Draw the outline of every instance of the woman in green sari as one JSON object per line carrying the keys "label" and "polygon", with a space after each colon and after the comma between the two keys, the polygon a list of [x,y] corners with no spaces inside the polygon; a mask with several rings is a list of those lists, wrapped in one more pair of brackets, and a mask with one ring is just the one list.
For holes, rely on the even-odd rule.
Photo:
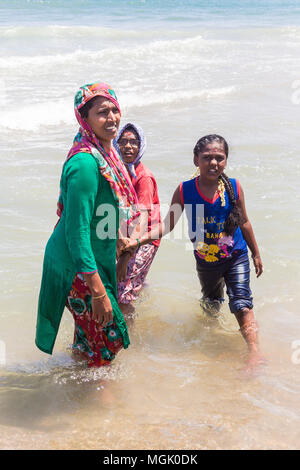
{"label": "woman in green sari", "polygon": [[36,340],[37,347],[47,353],[52,353],[65,305],[73,315],[75,323],[73,350],[86,360],[88,367],[108,365],[122,347],[127,348],[129,344],[127,327],[117,301],[116,260],[116,249],[119,220],[126,225],[138,216],[136,209],[136,196],[129,177],[125,168],[112,145],[112,141],[117,135],[121,114],[120,108],[114,91],[106,84],[98,82],[81,87],[75,97],[75,115],[80,125],[80,129],[64,164],[60,184],[60,196],[58,204],[58,214],[60,218],[46,246],[38,309]]}

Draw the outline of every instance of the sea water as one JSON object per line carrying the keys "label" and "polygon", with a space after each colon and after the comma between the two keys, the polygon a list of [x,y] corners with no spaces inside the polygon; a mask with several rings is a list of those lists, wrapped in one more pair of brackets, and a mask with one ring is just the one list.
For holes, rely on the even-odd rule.
{"label": "sea water", "polygon": [[[298,1],[255,0],[249,1],[141,0],[64,0],[1,0],[0,5],[0,74],[1,216],[0,277],[2,286],[0,321],[0,447],[6,449],[234,449],[299,448],[300,338],[299,302],[300,298],[299,254],[300,213],[299,177],[300,47],[300,6]],[[44,247],[57,220],[56,207],[62,165],[77,129],[73,108],[73,96],[80,85],[95,80],[107,81],[115,89],[122,109],[122,123],[133,121],[143,127],[148,141],[144,162],[156,175],[163,212],[180,181],[188,179],[194,171],[192,153],[197,140],[207,133],[219,133],[227,139],[230,149],[227,171],[229,176],[238,178],[244,190],[247,208],[264,261],[264,274],[257,280],[253,268],[251,282],[262,350],[269,362],[256,377],[247,381],[240,371],[244,364],[246,349],[234,317],[225,303],[220,321],[214,322],[202,316],[199,307],[200,290],[183,220],[176,234],[163,240],[148,277],[148,283],[136,305],[136,319],[130,330],[131,346],[119,354],[110,369],[87,370],[73,361],[69,347],[73,336],[73,321],[68,311],[64,315],[52,357],[44,354],[34,346],[36,314]]]}

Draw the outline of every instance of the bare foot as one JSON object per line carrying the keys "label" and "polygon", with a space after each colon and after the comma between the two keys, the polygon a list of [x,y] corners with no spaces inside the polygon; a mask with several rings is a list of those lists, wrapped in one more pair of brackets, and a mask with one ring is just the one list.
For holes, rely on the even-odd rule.
{"label": "bare foot", "polygon": [[123,314],[124,319],[126,322],[128,328],[131,329],[134,323],[135,315],[135,307],[131,304],[121,304],[120,302],[119,306]]}
{"label": "bare foot", "polygon": [[101,403],[104,408],[112,408],[114,407],[116,403],[115,398],[109,386],[109,384],[105,383],[103,383],[96,389],[101,392]]}
{"label": "bare foot", "polygon": [[260,367],[261,366],[267,363],[266,359],[260,352],[256,351],[254,352],[250,352],[247,359],[245,367],[242,370],[243,374],[247,377],[251,377],[259,375]]}

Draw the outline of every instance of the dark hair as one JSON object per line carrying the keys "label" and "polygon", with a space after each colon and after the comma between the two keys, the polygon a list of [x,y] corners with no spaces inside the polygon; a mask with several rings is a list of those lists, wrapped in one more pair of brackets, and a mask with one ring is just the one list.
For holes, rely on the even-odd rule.
{"label": "dark hair", "polygon": [[207,135],[199,139],[196,144],[194,148],[194,156],[197,156],[199,152],[202,152],[206,145],[216,141],[222,144],[223,144],[224,150],[227,158],[229,153],[229,148],[227,143],[225,139],[221,136],[216,134],[210,134],[212,135]]}
{"label": "dark hair", "polygon": [[[228,235],[232,235],[241,222],[241,215],[240,210],[237,205],[235,196],[234,189],[230,180],[227,175],[223,172],[219,177],[223,182],[229,198],[232,208],[230,213],[225,222],[224,228],[224,232]],[[198,154],[198,153],[203,151],[206,145],[216,141],[223,144],[224,149],[227,159],[229,153],[229,149],[228,145],[226,141],[222,136],[215,134],[210,134],[212,135],[207,135],[199,139],[196,144],[193,151],[194,153],[194,161],[195,163],[195,158]]]}
{"label": "dark hair", "polygon": [[95,102],[95,99],[99,97],[100,96],[96,96],[92,98],[85,104],[85,105],[78,110],[80,114],[83,119],[87,119],[88,117],[89,110],[92,108]]}
{"label": "dark hair", "polygon": [[118,141],[122,138],[123,134],[128,131],[131,132],[132,132],[136,135],[139,142],[139,148],[141,144],[140,139],[139,133],[137,131],[134,127],[134,126],[130,124],[131,125],[129,125],[123,130],[118,139]]}

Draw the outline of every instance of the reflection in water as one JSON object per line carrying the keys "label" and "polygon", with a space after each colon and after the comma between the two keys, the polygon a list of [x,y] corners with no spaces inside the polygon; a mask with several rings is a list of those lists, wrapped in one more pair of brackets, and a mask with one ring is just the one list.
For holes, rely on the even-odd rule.
{"label": "reflection in water", "polygon": [[18,438],[14,445],[21,448],[133,449],[250,448],[272,448],[297,447],[297,436],[289,433],[288,442],[273,429],[288,430],[299,418],[298,412],[289,410],[282,398],[297,401],[299,386],[283,385],[282,374],[280,380],[274,374],[271,363],[258,377],[244,381],[238,371],[243,364],[244,344],[235,326],[230,330],[231,317],[223,319],[226,331],[218,321],[196,317],[189,321],[168,314],[161,318],[150,316],[151,299],[143,298],[143,318],[138,315],[131,329],[132,344],[129,350],[121,352],[111,367],[100,369],[84,369],[67,354],[56,354],[47,361],[14,366],[1,370],[0,383],[1,402],[0,409],[0,430],[6,429],[1,447],[10,448],[12,436],[17,433]]}

